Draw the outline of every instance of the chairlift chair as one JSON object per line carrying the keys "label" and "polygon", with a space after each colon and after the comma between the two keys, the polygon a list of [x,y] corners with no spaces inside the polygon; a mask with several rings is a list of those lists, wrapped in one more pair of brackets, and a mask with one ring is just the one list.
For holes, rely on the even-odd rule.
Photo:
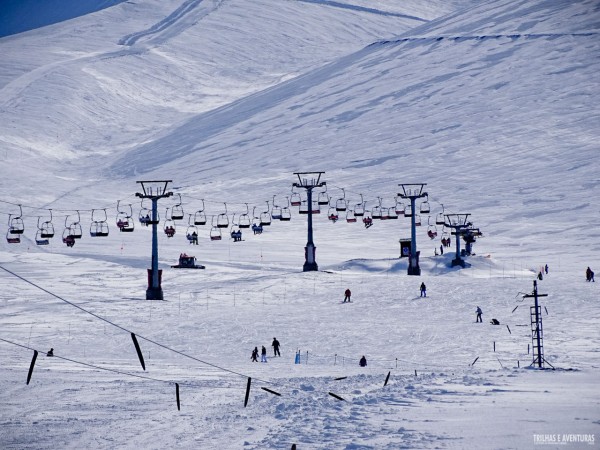
{"label": "chairlift chair", "polygon": [[181,198],[181,194],[178,193],[179,198],[179,202],[171,208],[171,216],[170,218],[175,221],[176,220],[182,220],[184,217],[184,210],[183,210]]}
{"label": "chairlift chair", "polygon": [[382,210],[381,206],[377,205],[373,207],[371,214],[372,219],[381,219],[382,217]]}
{"label": "chairlift chair", "polygon": [[327,218],[334,223],[339,219],[339,215],[335,207],[330,207],[328,211]]}
{"label": "chairlift chair", "polygon": [[412,208],[410,204],[407,204],[404,209],[404,217],[410,218],[414,215],[413,214]]}
{"label": "chairlift chair", "polygon": [[398,218],[398,214],[395,209],[395,207],[389,207],[391,208],[386,208],[388,209],[387,214],[387,218],[393,220],[397,220]]}
{"label": "chairlift chair", "polygon": [[198,243],[198,228],[194,225],[189,225],[186,232],[186,237],[189,243],[197,245]]}
{"label": "chairlift chair", "polygon": [[117,211],[116,224],[120,231],[121,232],[134,232],[134,221],[132,217],[133,213],[132,206],[133,205],[129,204],[129,211],[120,208],[120,201],[119,199],[117,206]]}
{"label": "chairlift chair", "polygon": [[296,192],[295,193],[292,187],[292,191],[290,199],[290,204],[293,206],[301,206],[302,200],[300,194]]}
{"label": "chairlift chair", "polygon": [[248,207],[246,203],[247,208],[247,212],[240,215],[238,227],[242,229],[246,229],[250,228],[251,224],[251,219],[248,213]]}
{"label": "chairlift chair", "polygon": [[50,210],[50,220],[45,221],[40,224],[41,217],[38,217],[38,225],[39,237],[42,239],[48,239],[54,237],[55,232],[54,227],[52,221],[52,211]]}
{"label": "chairlift chair", "polygon": [[421,221],[421,216],[418,214],[416,214],[415,217],[415,226],[421,226],[422,222]]}
{"label": "chairlift chair", "polygon": [[9,214],[8,226],[9,226],[8,232],[11,234],[15,234],[19,235],[24,233],[24,223],[22,218],[21,215],[13,217],[12,218],[13,214]]}
{"label": "chairlift chair", "polygon": [[210,231],[210,239],[213,241],[220,240],[222,239],[222,235],[221,230],[219,227],[215,226],[213,226]]}
{"label": "chairlift chair", "polygon": [[398,200],[396,200],[396,204],[394,209],[397,215],[401,215],[404,216],[405,210],[405,204]]}
{"label": "chairlift chair", "polygon": [[326,187],[325,186],[325,191],[319,192],[318,196],[317,201],[319,205],[329,205],[330,199],[330,198],[326,191]]}
{"label": "chairlift chair", "polygon": [[445,224],[445,220],[443,212],[436,214],[436,222],[435,220],[436,225],[443,225]]}
{"label": "chairlift chair", "polygon": [[360,194],[361,200],[361,202],[356,204],[354,208],[354,215],[358,217],[360,217],[364,216],[365,210],[365,205],[362,194]]}
{"label": "chairlift chair", "polygon": [[167,218],[164,223],[163,227],[164,233],[168,236],[166,237],[170,238],[174,236],[176,232],[175,223],[174,221],[169,214],[169,209],[171,208],[167,208],[166,212],[166,216]]}
{"label": "chairlift chair", "polygon": [[62,240],[68,247],[72,247],[75,245],[76,239],[74,234],[73,233],[73,229],[69,227],[66,227],[64,231],[63,230]]}
{"label": "chairlift chair", "polygon": [[92,221],[90,227],[90,235],[93,237],[105,237],[109,235],[109,229],[108,227],[106,210],[103,209],[104,215],[99,218],[98,215],[97,210],[92,209],[91,218]]}
{"label": "chairlift chair", "polygon": [[299,214],[308,214],[309,212],[308,202],[307,200],[303,200],[299,206]]}
{"label": "chairlift chair", "polygon": [[78,209],[76,212],[78,217],[76,221],[74,221],[67,225],[68,215],[65,219],[65,226],[70,229],[70,236],[71,236],[75,239],[81,239],[82,235],[83,235],[82,228],[80,222],[80,215]]}
{"label": "chairlift chair", "polygon": [[217,221],[216,226],[219,228],[228,228],[229,226],[229,219],[227,213],[227,208],[226,203],[224,203],[225,207],[225,211],[217,216]]}
{"label": "chairlift chair", "polygon": [[6,239],[9,244],[16,244],[20,243],[20,235],[18,234],[11,234],[9,229],[6,235]]}
{"label": "chairlift chair", "polygon": [[281,220],[281,218],[282,208],[275,203],[275,197],[277,196],[273,196],[273,206],[271,212],[271,218],[274,220]]}
{"label": "chairlift chair", "polygon": [[372,226],[373,222],[372,214],[371,211],[365,210],[365,212],[362,218],[363,223],[365,227],[365,228],[369,228]]}
{"label": "chairlift chair", "polygon": [[282,208],[281,213],[280,221],[290,221],[291,219],[291,210],[289,209],[290,208],[286,206]]}
{"label": "chairlift chair", "polygon": [[35,241],[37,245],[49,245],[50,242],[48,238],[43,238],[42,235],[42,230],[40,229],[38,229],[36,233]]}
{"label": "chairlift chair", "polygon": [[428,201],[426,200],[423,202],[421,202],[420,207],[420,212],[423,214],[429,214],[431,209],[430,210],[430,205]]}
{"label": "chairlift chair", "polygon": [[346,213],[346,222],[349,223],[353,223],[357,222],[357,217],[356,219],[355,211],[351,209],[348,209]]}
{"label": "chairlift chair", "polygon": [[321,212],[320,206],[317,201],[312,201],[312,205],[311,212],[313,214],[320,214]]}

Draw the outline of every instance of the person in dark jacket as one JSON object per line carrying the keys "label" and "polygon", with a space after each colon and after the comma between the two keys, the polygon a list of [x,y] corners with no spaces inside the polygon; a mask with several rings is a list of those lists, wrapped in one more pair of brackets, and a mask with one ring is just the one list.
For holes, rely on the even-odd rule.
{"label": "person in dark jacket", "polygon": [[258,349],[256,346],[255,348],[252,352],[251,359],[253,362],[258,362]]}
{"label": "person in dark jacket", "polygon": [[476,314],[476,322],[482,322],[482,311],[480,307],[478,306],[477,305]]}
{"label": "person in dark jacket", "polygon": [[280,345],[280,343],[274,336],[273,340],[272,345],[274,353],[274,356],[281,356],[279,349]]}
{"label": "person in dark jacket", "polygon": [[363,355],[359,362],[359,365],[362,367],[366,367],[367,365],[367,361],[365,356]]}
{"label": "person in dark jacket", "polygon": [[267,363],[267,351],[265,347],[263,346],[262,345],[261,354],[261,362]]}
{"label": "person in dark jacket", "polygon": [[351,302],[351,293],[350,289],[346,289],[344,294],[345,296],[343,302]]}
{"label": "person in dark jacket", "polygon": [[420,286],[420,296],[422,297],[426,297],[426,286],[424,282],[422,282]]}

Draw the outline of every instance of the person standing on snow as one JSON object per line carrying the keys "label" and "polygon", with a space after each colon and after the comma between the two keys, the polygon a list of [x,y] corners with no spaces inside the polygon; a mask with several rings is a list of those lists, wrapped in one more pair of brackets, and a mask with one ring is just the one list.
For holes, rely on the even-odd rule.
{"label": "person standing on snow", "polygon": [[258,349],[256,346],[255,348],[252,352],[251,361],[256,362],[258,362]]}
{"label": "person standing on snow", "polygon": [[478,322],[482,322],[482,311],[480,307],[478,306],[477,305],[476,314],[476,323]]}
{"label": "person standing on snow", "polygon": [[261,362],[267,363],[267,351],[263,344],[261,351]]}
{"label": "person standing on snow", "polygon": [[420,296],[422,297],[426,297],[426,286],[424,282],[422,282],[420,288]]}
{"label": "person standing on snow", "polygon": [[280,345],[279,341],[274,337],[273,340],[272,345],[274,352],[274,357],[277,356],[281,356],[279,349]]}
{"label": "person standing on snow", "polygon": [[351,293],[350,289],[346,289],[344,294],[345,296],[343,302],[343,303],[347,302],[351,302]]}
{"label": "person standing on snow", "polygon": [[595,282],[594,277],[594,273],[589,266],[588,266],[586,270],[586,281],[591,282]]}
{"label": "person standing on snow", "polygon": [[367,365],[367,361],[365,356],[363,355],[359,362],[359,365],[362,367],[366,367]]}

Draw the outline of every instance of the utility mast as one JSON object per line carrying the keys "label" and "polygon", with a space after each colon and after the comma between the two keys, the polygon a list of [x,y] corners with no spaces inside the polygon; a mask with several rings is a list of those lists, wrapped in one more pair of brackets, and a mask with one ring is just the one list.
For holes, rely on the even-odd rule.
{"label": "utility mast", "polygon": [[411,204],[410,216],[411,220],[411,249],[409,257],[409,263],[407,273],[409,275],[420,275],[421,271],[419,264],[419,252],[417,251],[416,234],[416,216],[415,203],[417,198],[422,198],[428,196],[427,192],[424,192],[423,189],[426,184],[398,184],[403,190],[396,195],[404,199],[409,199]]}
{"label": "utility mast", "polygon": [[147,225],[152,225],[152,264],[151,269],[148,269],[148,287],[146,293],[146,300],[163,300],[163,293],[161,285],[161,280],[162,270],[158,270],[158,243],[157,226],[159,222],[158,216],[157,205],[158,199],[165,198],[172,196],[173,192],[168,191],[168,185],[173,180],[155,180],[151,181],[136,181],[141,185],[142,193],[136,193],[136,196],[144,199],[150,199],[152,203],[152,215],[151,219],[146,221]]}
{"label": "utility mast", "polygon": [[297,175],[299,182],[293,183],[293,187],[306,189],[307,195],[308,217],[308,237],[305,249],[305,262],[303,266],[303,271],[318,271],[318,266],[316,262],[316,248],[313,241],[312,214],[313,214],[312,199],[312,190],[326,185],[326,181],[320,181],[321,175],[326,172],[298,172],[294,175]]}
{"label": "utility mast", "polygon": [[544,359],[543,344],[543,331],[541,309],[538,300],[539,297],[545,297],[549,294],[538,294],[537,281],[533,280],[533,294],[524,294],[523,298],[534,298],[534,306],[530,307],[531,326],[532,336],[533,359],[531,365],[540,368],[544,368],[544,363],[548,362]]}

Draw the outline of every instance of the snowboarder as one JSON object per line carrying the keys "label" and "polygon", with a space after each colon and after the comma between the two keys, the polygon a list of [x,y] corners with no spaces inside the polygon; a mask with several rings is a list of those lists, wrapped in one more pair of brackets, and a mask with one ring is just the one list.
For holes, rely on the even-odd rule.
{"label": "snowboarder", "polygon": [[261,362],[267,363],[267,351],[263,344],[261,351]]}
{"label": "snowboarder", "polygon": [[548,274],[549,269],[548,264],[545,264],[544,271],[545,269],[545,274]]}
{"label": "snowboarder", "polygon": [[254,362],[258,362],[258,349],[256,346],[255,348],[252,352],[251,360]]}
{"label": "snowboarder", "polygon": [[350,289],[346,289],[344,294],[345,296],[343,302],[343,303],[347,302],[351,302],[351,293]]}
{"label": "snowboarder", "polygon": [[478,322],[482,322],[482,311],[480,307],[478,306],[477,305],[476,314],[476,323]]}
{"label": "snowboarder", "polygon": [[47,356],[49,357],[53,357],[54,356],[53,352],[53,348],[52,348],[47,352]]}
{"label": "snowboarder", "polygon": [[586,270],[586,281],[591,282],[595,282],[594,277],[594,273],[589,266],[588,266]]}
{"label": "snowboarder", "polygon": [[420,296],[422,297],[426,297],[426,286],[424,282],[422,282],[420,286]]}
{"label": "snowboarder", "polygon": [[359,362],[359,365],[362,367],[366,367],[367,365],[367,361],[365,356],[363,355]]}
{"label": "snowboarder", "polygon": [[279,349],[280,345],[280,343],[274,336],[273,340],[272,345],[274,352],[274,357],[277,356],[281,356]]}

